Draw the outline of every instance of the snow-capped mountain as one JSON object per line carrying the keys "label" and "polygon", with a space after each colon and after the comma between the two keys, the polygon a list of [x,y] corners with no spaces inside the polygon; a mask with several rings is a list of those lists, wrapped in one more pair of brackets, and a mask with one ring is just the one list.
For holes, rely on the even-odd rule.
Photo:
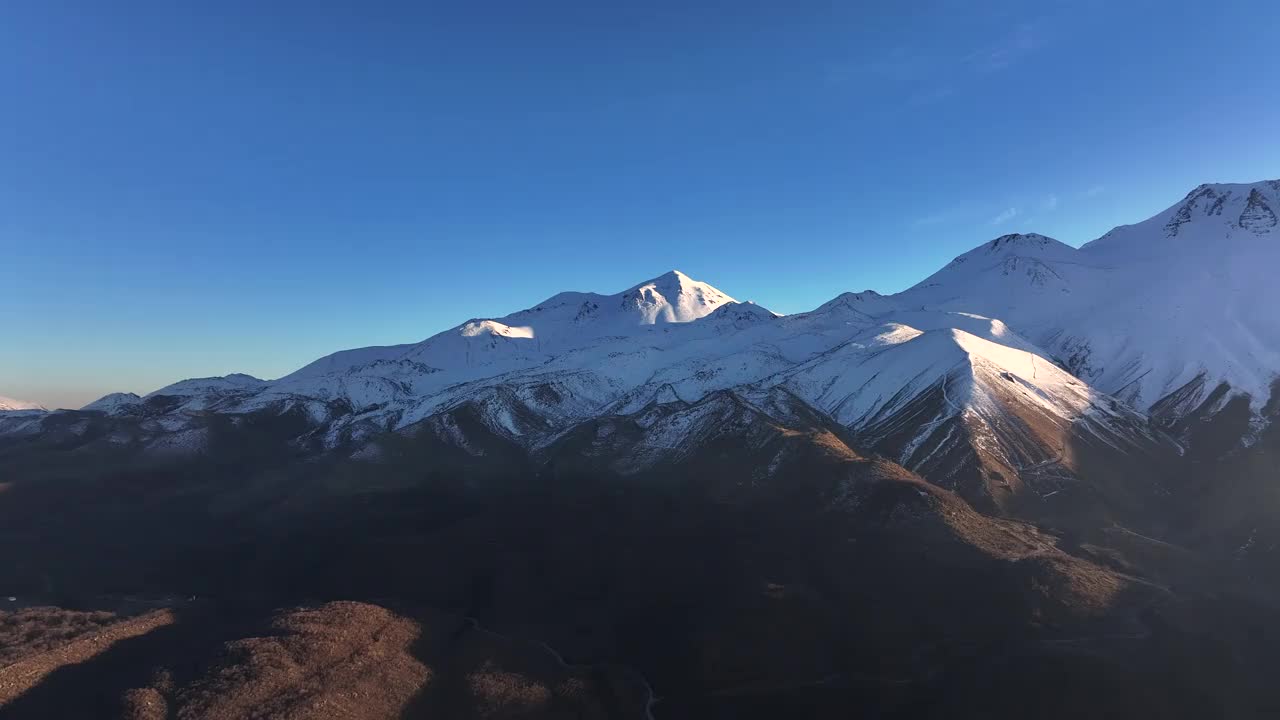
{"label": "snow-capped mountain", "polygon": [[[1274,208],[1280,207],[1280,181],[1247,185],[1204,185],[1156,218],[1116,229],[1081,249],[1035,234],[1006,235],[981,245],[901,294],[887,296],[871,291],[843,294],[809,312],[780,316],[674,271],[611,295],[570,291],[501,318],[475,318],[417,343],[346,350],[323,357],[276,381],[241,374],[181,381],[146,395],[112,394],[83,408],[84,413],[131,420],[144,448],[165,433],[182,433],[180,447],[202,448],[213,416],[292,415],[301,423],[300,447],[361,453],[382,434],[425,432],[474,456],[498,439],[535,457],[592,419],[660,417],[677,430],[682,418],[710,417],[703,399],[718,396],[717,409],[781,393],[835,424],[858,448],[877,452],[937,482],[1002,507],[1018,498],[1055,496],[1098,453],[1126,457],[1165,457],[1181,450],[1163,431],[1188,417],[1209,417],[1232,397],[1246,397],[1256,412],[1266,402],[1280,366],[1280,292],[1268,276],[1280,257]],[[627,445],[628,458],[678,452],[679,442]]]}
{"label": "snow-capped mountain", "polygon": [[266,385],[265,381],[240,373],[234,373],[226,376],[190,379],[177,382],[150,393],[148,396],[198,397],[215,397],[252,391],[259,389]]}
{"label": "snow-capped mountain", "polygon": [[576,292],[562,292],[533,307],[500,318],[471,320],[416,344],[365,348],[338,352],[318,360],[281,379],[286,382],[365,366],[378,361],[410,361],[434,368],[478,376],[545,360],[557,354],[608,338],[646,335],[673,323],[685,323],[705,317],[726,303],[738,302],[707,283],[699,282],[676,270],[612,295]]}
{"label": "snow-capped mountain", "polygon": [[1006,235],[959,257],[936,274],[893,298],[905,305],[972,312],[1001,318],[1064,364],[1073,374],[1145,412],[1183,387],[1177,407],[1164,406],[1167,421],[1197,410],[1218,385],[1229,385],[1230,394],[1247,393],[1255,412],[1266,403],[1280,363],[1280,289],[1270,275],[1280,261],[1280,237],[1275,212],[1280,206],[1280,180],[1245,185],[1202,185],[1168,210],[1138,224],[1120,227],[1078,249],[1039,235]]}
{"label": "snow-capped mountain", "polygon": [[25,411],[33,410],[42,411],[46,409],[41,405],[37,403],[0,396],[0,412]]}
{"label": "snow-capped mountain", "polygon": [[119,392],[109,394],[84,406],[80,410],[102,412],[109,415],[127,414],[142,406],[144,399],[134,393]]}
{"label": "snow-capped mountain", "polygon": [[[1024,490],[1018,480],[1021,469],[1051,466],[1070,477],[1075,468],[1070,447],[1089,434],[1128,452],[1162,444],[1141,418],[1055,366],[1041,350],[997,320],[972,314],[934,310],[900,310],[892,299],[869,292],[842,296],[808,313],[780,317],[754,304],[729,301],[692,321],[631,325],[622,334],[568,333],[561,326],[577,318],[540,319],[542,329],[556,339],[557,352],[513,352],[507,336],[479,346],[463,345],[475,326],[509,325],[507,320],[540,312],[537,308],[495,321],[475,320],[408,348],[397,357],[291,375],[268,384],[245,377],[189,381],[148,396],[146,403],[174,403],[146,422],[153,425],[187,415],[194,424],[174,427],[182,447],[202,448],[206,414],[299,413],[313,429],[305,442],[366,453],[365,445],[388,431],[423,434],[474,457],[495,453],[510,458],[512,446],[534,456],[562,454],[563,441],[595,417],[615,417],[645,428],[639,439],[612,447],[611,471],[631,462],[636,472],[684,456],[693,437],[716,439],[771,430],[738,411],[769,397],[768,407],[825,418],[859,446],[880,453],[986,505],[999,506]],[[124,396],[89,407],[124,416],[139,416],[138,400]],[[1060,476],[1031,488],[1036,496],[1060,491]],[[430,357],[437,366],[409,358]]]}

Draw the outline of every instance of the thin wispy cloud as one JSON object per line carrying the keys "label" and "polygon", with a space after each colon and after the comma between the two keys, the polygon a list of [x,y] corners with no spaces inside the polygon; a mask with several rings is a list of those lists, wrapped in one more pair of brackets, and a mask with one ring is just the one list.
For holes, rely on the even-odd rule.
{"label": "thin wispy cloud", "polygon": [[1019,214],[1017,208],[1010,207],[1001,212],[992,219],[990,223],[992,225],[1000,225],[1010,220]]}
{"label": "thin wispy cloud", "polygon": [[904,46],[897,46],[887,53],[862,64],[860,68],[863,73],[891,79],[904,79],[916,76],[928,72],[936,63],[938,59],[925,50]]}
{"label": "thin wispy cloud", "polygon": [[1101,185],[1097,185],[1092,187],[1085,191],[1084,195],[1087,197],[1094,197],[1101,194],[1105,191],[1105,187]]}
{"label": "thin wispy cloud", "polygon": [[1041,204],[1041,209],[1045,211],[1050,211],[1054,210],[1058,207],[1059,201],[1058,195],[1050,194],[1044,198]]}
{"label": "thin wispy cloud", "polygon": [[1042,47],[1045,42],[1045,34],[1040,28],[1040,23],[1030,22],[1020,24],[1005,36],[993,44],[975,51],[965,58],[965,62],[977,71],[984,73],[994,72],[1008,68],[1030,53]]}
{"label": "thin wispy cloud", "polygon": [[956,222],[958,213],[954,211],[944,211],[914,219],[911,223],[911,227],[918,228],[941,225]]}
{"label": "thin wispy cloud", "polygon": [[871,81],[907,82],[931,73],[941,60],[932,56],[927,51],[900,46],[881,55],[854,61],[833,63],[826,68],[826,82],[837,85]]}
{"label": "thin wispy cloud", "polygon": [[832,66],[827,71],[827,82],[837,84],[864,81],[896,84],[908,90],[904,102],[907,107],[921,107],[941,103],[962,93],[981,76],[1011,67],[1046,44],[1048,37],[1045,22],[1037,20],[1019,23],[994,36],[988,44],[962,55],[940,55],[932,48],[900,46],[878,57],[865,59],[857,63]]}
{"label": "thin wispy cloud", "polygon": [[908,101],[910,105],[917,106],[925,106],[935,104],[955,95],[957,91],[954,87],[944,86],[918,92],[913,95]]}
{"label": "thin wispy cloud", "polygon": [[947,47],[919,44],[903,44],[877,53],[850,57],[830,62],[821,69],[820,81],[834,92],[864,91],[884,93],[896,101],[879,105],[876,110],[892,115],[940,106],[944,110],[982,83],[991,81],[989,74],[1017,65],[1049,42],[1052,24],[1042,18],[1017,22],[1010,19],[993,19],[990,33],[975,44],[964,43]]}

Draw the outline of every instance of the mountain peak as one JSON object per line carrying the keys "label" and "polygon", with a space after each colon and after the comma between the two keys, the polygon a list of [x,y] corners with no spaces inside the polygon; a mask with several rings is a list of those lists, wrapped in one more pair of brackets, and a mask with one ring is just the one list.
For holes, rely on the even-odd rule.
{"label": "mountain peak", "polygon": [[1040,251],[1062,247],[1070,247],[1057,240],[1037,233],[1012,233],[995,238],[979,248],[989,253],[1019,251]]}
{"label": "mountain peak", "polygon": [[872,318],[898,309],[897,303],[873,290],[865,290],[861,292],[845,292],[828,301],[814,310],[814,314],[828,313],[838,311],[854,311]]}
{"label": "mountain peak", "polygon": [[633,286],[627,292],[636,290],[651,286],[663,290],[677,292],[685,288],[692,288],[696,286],[712,287],[693,278],[682,272],[674,269]]}
{"label": "mountain peak", "polygon": [[1266,180],[1250,183],[1231,183],[1203,184],[1190,191],[1181,201],[1162,212],[1140,223],[1118,227],[1084,246],[1093,251],[1120,251],[1128,247],[1161,246],[1170,239],[1203,236],[1205,240],[1221,237],[1224,230],[1229,237],[1235,230],[1243,230],[1254,235],[1264,235],[1274,231],[1280,224],[1280,180]]}
{"label": "mountain peak", "polygon": [[1187,193],[1183,200],[1185,202],[1203,194],[1219,195],[1230,194],[1248,195],[1252,191],[1260,191],[1266,193],[1280,192],[1280,180],[1260,180],[1255,182],[1243,183],[1205,183],[1201,184]]}
{"label": "mountain peak", "polygon": [[669,322],[688,322],[706,316],[722,305],[738,301],[712,286],[696,280],[677,270],[672,270],[664,274],[635,286],[622,293],[621,307],[630,312],[639,311],[641,324],[646,325]]}
{"label": "mountain peak", "polygon": [[116,392],[104,396],[82,407],[81,411],[99,411],[110,415],[123,414],[143,404],[143,399],[135,393],[127,392]]}
{"label": "mountain peak", "polygon": [[163,395],[182,396],[201,395],[211,393],[245,392],[261,388],[268,383],[264,380],[242,373],[233,373],[225,376],[219,376],[187,379],[174,383],[152,392],[146,397]]}
{"label": "mountain peak", "polygon": [[751,301],[745,302],[732,302],[724,303],[706,317],[710,319],[722,319],[740,326],[744,324],[777,319],[779,315]]}
{"label": "mountain peak", "polygon": [[1278,225],[1276,210],[1280,208],[1280,179],[1243,184],[1202,184],[1188,194],[1181,203],[1167,210],[1156,218],[1163,218],[1165,234],[1169,237],[1177,237],[1190,223],[1200,223],[1215,218],[1233,227],[1251,231],[1257,234],[1265,234]]}

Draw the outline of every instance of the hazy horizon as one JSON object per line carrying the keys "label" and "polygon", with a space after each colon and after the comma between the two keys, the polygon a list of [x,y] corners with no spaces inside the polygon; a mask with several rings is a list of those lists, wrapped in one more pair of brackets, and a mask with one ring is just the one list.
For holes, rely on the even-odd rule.
{"label": "hazy horizon", "polygon": [[1258,88],[1254,58],[1267,56],[1280,9],[1238,1],[1203,7],[1096,3],[1030,8],[1018,3],[863,9],[809,3],[741,8],[730,15],[708,6],[661,2],[632,10],[575,2],[493,8],[310,9],[306,14],[237,2],[201,10],[124,4],[13,8],[0,32],[1,87],[13,108],[0,139],[0,245],[7,269],[0,287],[0,394],[55,407],[77,407],[111,391],[149,392],[179,379],[239,372],[273,379],[337,349],[418,341],[473,317],[502,316],[566,289],[613,293],[672,268],[781,313],[801,313],[845,291],[905,289],[964,251],[1007,232],[1039,232],[1076,246],[1168,207],[1201,182],[1248,182],[1280,176],[1280,150],[1260,139],[1280,123],[1280,100]]}

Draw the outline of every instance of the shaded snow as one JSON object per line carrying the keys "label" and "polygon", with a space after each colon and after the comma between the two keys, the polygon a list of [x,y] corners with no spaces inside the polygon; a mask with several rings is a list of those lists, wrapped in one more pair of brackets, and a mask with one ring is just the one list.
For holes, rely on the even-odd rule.
{"label": "shaded snow", "polygon": [[147,397],[158,396],[193,396],[216,395],[245,392],[256,390],[266,385],[265,381],[245,374],[235,373],[225,376],[189,379],[180,381],[167,386],[148,394]]}
{"label": "shaded snow", "polygon": [[82,407],[81,410],[103,412],[109,415],[125,414],[135,410],[141,406],[143,401],[141,397],[133,393],[111,393]]}

